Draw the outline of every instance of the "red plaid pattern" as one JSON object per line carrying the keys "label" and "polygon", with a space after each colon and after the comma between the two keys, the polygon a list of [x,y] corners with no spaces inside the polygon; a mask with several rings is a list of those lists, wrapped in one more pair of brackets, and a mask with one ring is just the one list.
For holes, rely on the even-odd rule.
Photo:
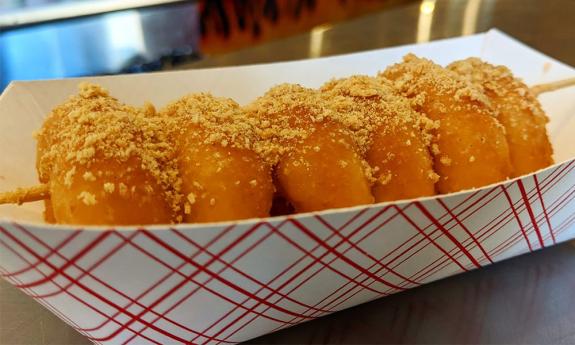
{"label": "red plaid pattern", "polygon": [[239,342],[374,299],[560,242],[575,237],[575,160],[565,163],[519,180],[475,191],[411,202],[368,206],[346,211],[328,212],[194,229],[183,226],[161,229],[116,230],[50,229],[14,223],[0,223],[0,272],[2,277],[38,301],[96,344],[226,344]]}

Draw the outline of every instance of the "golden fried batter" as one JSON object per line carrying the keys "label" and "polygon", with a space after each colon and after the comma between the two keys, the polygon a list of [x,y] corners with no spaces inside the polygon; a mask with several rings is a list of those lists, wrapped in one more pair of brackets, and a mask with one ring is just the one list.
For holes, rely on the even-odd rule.
{"label": "golden fried batter", "polygon": [[545,126],[548,120],[537,98],[523,82],[513,76],[510,70],[504,66],[495,66],[482,61],[477,58],[470,58],[465,60],[454,62],[448,68],[466,78],[482,89],[491,102],[497,114],[497,118],[506,130],[506,136],[509,147],[511,161],[513,168],[513,177],[519,176],[533,172],[553,164],[551,144],[547,135]]}
{"label": "golden fried batter", "polygon": [[177,169],[173,161],[174,152],[162,131],[163,123],[148,120],[141,110],[121,104],[100,87],[82,83],[79,94],[53,110],[38,135],[38,169],[41,179],[49,183],[51,199],[47,206],[51,204],[52,210],[46,212],[46,216],[52,214],[56,223],[94,225],[116,225],[166,223],[176,221],[179,210],[179,201]]}
{"label": "golden fried batter", "polygon": [[443,68],[429,60],[409,54],[404,58],[403,62],[389,67],[379,76],[392,81],[395,88],[407,97],[412,99],[416,108],[426,114],[430,119],[439,121],[439,127],[434,130],[435,136],[432,145],[432,152],[434,156],[434,170],[441,178],[436,185],[439,193],[448,193],[483,186],[510,178],[512,173],[508,147],[503,126],[497,120],[488,100],[481,90],[462,79],[455,73]]}
{"label": "golden fried batter", "polygon": [[376,181],[373,187],[373,192],[376,202],[406,199],[434,195],[437,176],[433,170],[433,163],[429,150],[431,136],[427,131],[435,125],[423,115],[412,110],[410,103],[396,92],[388,83],[366,76],[353,76],[348,78],[330,81],[322,87],[322,95],[329,107],[334,113],[334,117],[349,128],[371,167]]}
{"label": "golden fried batter", "polygon": [[369,168],[357,152],[351,133],[346,128],[329,117],[325,106],[317,91],[304,88],[298,85],[284,84],[273,88],[245,108],[251,117],[258,120],[258,134],[260,138],[256,146],[258,153],[265,157],[272,166],[277,166],[276,175],[279,190],[294,207],[296,212],[304,212],[373,203],[373,197],[370,191]]}
{"label": "golden fried batter", "polygon": [[171,120],[172,134],[178,146],[178,165],[182,180],[182,191],[184,195],[184,222],[209,222],[269,216],[274,190],[270,168],[252,149],[256,139],[254,127],[244,115],[238,105],[233,100],[214,97],[208,94],[193,94],[184,97],[167,106],[160,114]]}
{"label": "golden fried batter", "polygon": [[456,62],[445,68],[409,53],[402,62],[389,67],[376,77],[356,76],[329,81],[319,91],[292,84],[280,84],[243,108],[232,100],[203,93],[187,95],[168,105],[158,114],[150,103],[139,109],[120,103],[99,86],[82,83],[79,94],[53,109],[37,135],[37,170],[42,185],[19,191],[14,202],[44,200],[46,221],[69,224],[139,224],[223,221],[320,210],[427,196],[479,187],[538,170],[552,164],[552,149],[544,127],[548,120],[534,94],[505,67],[491,65],[474,58]]}

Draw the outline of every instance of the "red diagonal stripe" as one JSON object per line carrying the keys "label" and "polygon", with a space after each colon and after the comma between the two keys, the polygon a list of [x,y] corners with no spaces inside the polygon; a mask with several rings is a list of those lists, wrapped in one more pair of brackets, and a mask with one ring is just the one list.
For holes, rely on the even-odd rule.
{"label": "red diagonal stripe", "polygon": [[[551,176],[557,172],[558,171],[563,172],[564,169],[563,168],[559,168],[555,170],[553,170],[555,171],[545,178],[545,180],[549,180],[549,176]],[[434,262],[441,260],[446,263],[449,261],[447,258],[443,257],[438,259]],[[490,190],[489,191],[489,192],[484,195],[481,199],[488,195],[495,190],[497,190],[494,188]],[[468,206],[466,209],[462,211],[462,213],[466,211],[466,210],[470,208]],[[456,208],[460,206],[461,204],[461,203],[457,205]],[[503,215],[507,214],[505,212],[501,214]],[[346,283],[347,286],[350,283]],[[468,200],[469,198],[469,197],[465,199]],[[474,204],[478,202],[476,201],[475,201]],[[497,217],[500,218],[501,216],[501,215]],[[487,224],[486,227],[490,225],[488,224]],[[353,297],[354,294],[349,298]],[[456,249],[454,248],[452,251],[453,251]],[[470,242],[468,241],[463,241],[466,242]],[[493,221],[489,222],[492,223]],[[501,222],[500,220],[499,224]],[[348,298],[344,299],[347,300],[347,299]],[[502,192],[498,193],[499,194]],[[396,264],[395,267],[397,266]],[[431,274],[433,273],[432,271]],[[494,220],[496,220],[495,218]],[[459,256],[461,256],[460,254]],[[319,303],[318,305],[320,305]],[[493,227],[492,228],[493,230]]]}
{"label": "red diagonal stripe", "polygon": [[[255,278],[240,270],[232,265],[256,247],[274,232],[270,232],[265,236],[260,239],[256,242],[248,247],[242,254],[235,259],[229,263],[222,259],[220,255],[212,253],[208,250],[203,248],[198,244],[192,240],[181,234],[176,233],[176,235],[194,246],[198,248],[202,248],[205,253],[216,260],[215,262],[218,262],[224,265],[224,269],[229,269],[234,272],[238,274],[259,286],[272,292],[272,295],[277,295],[282,297],[295,304],[302,306],[302,307],[316,309],[311,306],[301,302],[292,298],[288,295],[283,293],[278,289],[275,289],[267,284],[262,282]],[[210,277],[210,280],[215,278]],[[324,310],[319,310],[315,309],[318,311],[322,311]]]}
{"label": "red diagonal stripe", "polygon": [[[240,306],[239,303],[227,296],[222,294],[200,282],[194,280],[190,277],[193,273],[188,276],[176,271],[176,274],[184,278],[185,281],[194,283],[194,284],[199,286],[203,289],[212,294],[231,304],[231,305]],[[141,252],[168,269],[175,270],[170,265],[163,261],[152,253],[134,243],[131,243],[135,248],[141,251]],[[285,322],[283,320],[259,313],[254,311],[257,315],[276,322]],[[195,334],[199,334],[204,337],[205,335],[195,331],[190,331]],[[151,309],[150,312],[156,315],[160,315],[158,313]],[[247,309],[246,307],[242,307],[243,309]],[[169,321],[170,319],[163,318]]]}
{"label": "red diagonal stripe", "polygon": [[446,237],[450,239],[452,243],[456,245],[460,250],[477,268],[482,267],[478,262],[464,246],[462,246],[460,242],[448,231],[444,227],[423,205],[419,202],[415,202],[414,205],[439,229]]}
{"label": "red diagonal stripe", "polygon": [[[311,257],[314,261],[309,264],[283,283],[278,289],[280,290],[305,272],[316,263],[320,263],[323,267],[321,269],[314,272],[294,287],[287,293],[291,293],[317,274],[325,267],[349,280],[353,280],[354,278],[349,277],[341,272],[334,269],[329,265],[338,258],[337,256],[327,264],[320,260],[330,253],[329,249],[318,258],[312,253],[322,246],[322,243],[326,242],[336,235],[334,231],[327,237],[325,241],[316,241],[317,245],[309,252],[286,236],[281,232],[275,232],[295,247],[306,253],[307,257]],[[388,209],[388,207],[379,211],[373,216],[345,237],[353,236],[358,231],[362,229]],[[255,320],[257,315],[242,325],[225,338],[228,339]],[[367,211],[365,208],[354,216],[341,227],[342,229],[346,227],[358,217]],[[223,329],[219,330],[218,335],[239,321],[243,315],[234,320]],[[254,309],[260,305],[256,304],[250,309]],[[343,240],[338,243],[336,247],[343,243]],[[364,286],[364,285],[354,280],[355,283]],[[282,300],[281,298],[274,303],[278,303]],[[367,290],[372,290],[368,286]],[[373,291],[379,294],[380,293],[374,290]],[[263,311],[269,310],[269,307]],[[309,309],[304,312],[305,315]],[[294,318],[291,321],[298,319]],[[269,294],[266,299],[270,297]]]}
{"label": "red diagonal stripe", "polygon": [[[39,280],[30,282],[17,287],[22,288],[29,288],[35,286],[41,285],[51,281],[57,276],[63,274],[65,270],[85,255],[110,235],[109,232],[103,232],[97,238],[82,249],[61,267],[56,267],[50,264],[50,266],[54,268],[53,272],[44,278]],[[14,225],[22,230],[23,229],[20,225],[16,224]],[[43,260],[43,257],[38,256],[39,260]],[[50,263],[47,261],[41,261],[47,264]]]}
{"label": "red diagonal stripe", "polygon": [[[81,334],[87,337],[90,335],[84,332],[83,332],[75,322],[62,313],[46,300],[36,298],[35,293],[33,289],[22,289],[21,291],[25,293],[28,296],[38,301],[37,302],[50,311],[62,320],[67,323]],[[29,265],[33,266],[33,264],[10,246],[7,243],[0,239],[0,244],[4,246],[16,256]],[[16,284],[20,284],[24,283],[15,276],[8,276],[6,279],[9,283],[15,286]],[[1,266],[0,268],[0,274],[5,277],[9,272]],[[40,271],[38,269],[34,268],[35,271],[44,274]]]}
{"label": "red diagonal stripe", "polygon": [[536,187],[537,192],[546,221],[548,228],[550,234],[554,245],[556,242],[555,236],[552,229],[546,207],[545,206],[540,187],[537,175],[533,175],[534,183]]}
{"label": "red diagonal stripe", "polygon": [[[441,199],[437,199],[437,201],[448,213],[457,223],[468,235],[480,250],[490,263],[494,263],[493,262],[491,258],[480,243],[464,224],[461,222],[457,216],[453,214],[453,213]],[[480,266],[478,262],[476,266]],[[446,230],[447,234],[448,233],[450,232]],[[464,253],[468,253],[466,250]]]}
{"label": "red diagonal stripe", "polygon": [[[101,302],[110,306],[116,309],[123,310],[124,314],[130,317],[134,317],[134,315],[128,311],[122,309],[122,307],[111,301],[101,295],[97,293],[87,286],[80,282],[76,282],[76,286],[87,293],[91,295]],[[0,227],[0,231],[6,235],[12,240],[38,259],[42,259],[39,255],[16,237],[2,227]],[[183,343],[186,343],[185,339],[181,338],[177,336],[152,325],[149,327],[157,332]],[[108,337],[101,338],[89,338],[97,341],[101,341],[108,340]],[[67,279],[74,280],[74,279],[66,274],[66,272],[62,272],[62,276],[66,277]],[[56,270],[57,268],[47,261],[46,264]],[[142,319],[138,321],[145,325],[150,324]],[[94,310],[98,310],[94,308]]]}
{"label": "red diagonal stripe", "polygon": [[403,217],[424,237],[438,249],[442,252],[447,256],[464,271],[468,271],[468,269],[466,268],[444,249],[440,246],[428,235],[409,217],[398,207],[394,206]]}
{"label": "red diagonal stripe", "polygon": [[519,225],[521,231],[530,251],[531,251],[532,253],[533,249],[527,235],[523,225],[516,210],[509,194],[505,186],[501,184],[501,189],[502,189],[504,193],[512,211]]}
{"label": "red diagonal stripe", "polygon": [[575,159],[557,168],[548,176],[542,182],[541,186],[542,190],[546,189],[550,184],[552,188],[557,182],[557,180],[562,180],[564,176],[569,174],[575,167]]}
{"label": "red diagonal stripe", "polygon": [[[203,285],[199,285],[181,298],[169,308],[163,312],[163,315],[158,315],[158,317],[151,322],[154,324],[164,316],[168,314],[182,303],[187,300],[201,289],[208,285],[215,277],[210,277]],[[267,239],[273,232],[270,232],[247,248],[226,266],[217,271],[216,274],[220,275],[232,264],[233,264],[239,260],[261,243]],[[193,259],[198,253],[207,252],[207,248],[210,246],[209,242],[204,248],[175,229],[171,229],[171,231],[181,238],[190,243],[196,247],[201,249],[192,257],[189,259]],[[124,345],[129,343],[134,338],[147,329],[146,326],[139,331],[123,343]],[[194,332],[195,336],[193,341],[199,337],[208,334],[206,330],[199,332]],[[232,310],[236,310],[246,302],[242,302],[238,305],[236,302]],[[265,287],[265,286],[257,290],[256,294]],[[227,315],[232,312],[229,312],[224,315]],[[182,266],[187,263],[183,262]]]}
{"label": "red diagonal stripe", "polygon": [[377,277],[367,270],[360,265],[354,262],[348,258],[343,255],[325,242],[295,219],[290,219],[291,223],[293,224],[303,232],[326,249],[328,251],[333,254],[341,260],[349,265],[354,268],[373,279],[387,286],[401,291],[405,290],[405,289],[392,283]]}
{"label": "red diagonal stripe", "polygon": [[[120,237],[123,241],[115,248],[99,260],[87,270],[84,269],[74,264],[73,266],[82,272],[82,275],[75,279],[79,281],[82,277],[87,276],[99,283],[103,286],[116,293],[131,302],[121,310],[118,310],[112,317],[102,314],[108,318],[101,324],[92,328],[82,328],[77,330],[81,332],[92,332],[99,329],[111,321],[125,309],[134,304],[134,303],[143,308],[145,308],[145,306],[105,282],[90,273],[90,272],[102,262],[109,257],[126,243],[131,243],[131,239],[138,233],[135,231],[128,237],[124,237],[117,232],[112,230],[107,230],[107,231]],[[44,299],[51,296],[64,292],[68,294],[67,289],[74,284],[72,283],[65,286],[62,286],[53,282],[59,288],[56,292],[40,295],[37,294],[33,297]],[[152,313],[172,324],[177,326],[193,334],[198,334],[197,332],[152,310]],[[67,259],[57,252],[56,254],[66,260]],[[148,289],[148,291],[158,284],[158,283]],[[171,274],[176,273],[173,268]],[[39,242],[45,246],[46,246],[43,242]],[[130,329],[130,331],[135,333],[136,332]],[[45,277],[47,275],[41,274]]]}
{"label": "red diagonal stripe", "polygon": [[[517,243],[517,236],[513,236],[511,237],[505,241],[499,244],[493,251],[494,254],[497,254],[503,251],[509,247]],[[562,206],[557,205],[556,212],[559,212],[566,207],[570,205],[569,204],[575,197],[575,196],[571,196]],[[560,231],[560,227],[558,226],[555,233],[558,234]],[[553,213],[555,212],[551,211],[551,215],[555,214]]]}
{"label": "red diagonal stripe", "polygon": [[415,284],[419,284],[416,282],[411,280],[382,262],[350,240],[350,239],[356,232],[346,236],[342,236],[339,231],[321,217],[317,215],[314,217],[319,220],[322,224],[332,231],[339,237],[342,239],[339,243],[334,246],[334,249],[337,249],[341,244],[346,243],[351,246],[342,254],[344,254],[352,248],[356,250],[360,253],[369,258],[374,264],[379,266],[387,270],[392,274],[410,283]]}
{"label": "red diagonal stripe", "polygon": [[[142,308],[146,307],[138,301],[144,297],[153,290],[175,274],[179,274],[178,270],[185,266],[187,262],[182,262],[175,268],[168,267],[171,271],[149,287],[139,295],[133,299],[105,283],[98,278],[90,274],[89,276],[105,286],[129,300],[129,303],[123,308],[126,309],[135,304]],[[205,245],[208,247],[217,241],[235,227],[235,225],[231,225],[220,232]],[[124,243],[128,243],[133,246],[131,239],[138,233],[133,231],[133,234],[128,237],[123,236],[120,232],[113,231]],[[163,317],[164,320],[192,333],[196,333],[195,331],[185,326],[166,317]],[[111,321],[110,318],[99,325],[85,330],[88,331],[94,331],[99,329]],[[200,251],[193,254],[190,258],[192,259],[199,255],[202,252]],[[120,310],[111,316],[114,318],[121,314]],[[151,311],[160,318],[164,315]]]}
{"label": "red diagonal stripe", "polygon": [[[327,268],[344,277],[347,279],[353,279],[338,271],[334,270],[328,266],[329,264],[337,259],[337,256],[327,264],[321,261],[324,257],[328,255],[329,251],[324,252],[318,259],[313,253],[313,252],[322,247],[319,243],[308,252],[282,233],[281,230],[279,233],[276,228],[274,231],[281,237],[305,253],[305,255],[301,257],[283,272],[287,272],[293,267],[305,258],[311,258],[314,260],[305,267],[285,281],[278,289],[281,290],[317,263],[321,263],[322,267],[314,272],[288,291],[287,294],[290,294],[314,276],[323,269]],[[350,218],[341,228],[345,228],[367,211],[367,209],[363,209]],[[258,316],[255,316],[243,324],[232,333],[225,338],[228,339],[255,320]],[[227,325],[224,329],[220,329],[219,334],[231,327],[241,319],[245,314],[238,318],[237,318]],[[336,235],[333,232],[325,241],[329,240]],[[283,325],[288,324],[298,318],[293,318],[290,321],[282,323]],[[254,309],[260,305],[259,302],[250,309]],[[360,227],[361,229],[367,224],[363,223]],[[281,298],[274,303],[278,303],[283,300]],[[271,308],[267,307],[264,311],[265,312]],[[264,297],[267,298],[271,297],[271,295]],[[383,211],[377,213],[378,216]],[[279,274],[273,281],[280,276]],[[304,312],[304,315],[309,309]],[[247,300],[242,303],[243,305]],[[210,328],[214,326],[213,324]]]}
{"label": "red diagonal stripe", "polygon": [[[564,193],[554,201],[549,209],[549,215],[552,216],[559,211],[565,207],[574,198],[570,196],[572,196],[575,191],[575,187],[573,187]],[[497,255],[499,252],[516,243],[518,238],[522,237],[520,234],[514,234],[506,240],[502,242],[492,250],[492,255]],[[420,279],[425,279],[428,275],[432,274],[444,267],[448,260],[443,259],[443,262],[432,271],[431,271]],[[478,237],[479,238],[483,237],[489,230],[488,231]],[[509,222],[508,221],[499,227],[500,228]],[[513,241],[510,244],[509,241]],[[559,168],[555,170],[560,170]],[[525,234],[523,236],[525,239]],[[564,169],[560,169],[563,171]],[[508,201],[510,200],[508,197]]]}
{"label": "red diagonal stripe", "polygon": [[[88,275],[93,279],[114,292],[130,301],[135,301],[124,294],[108,284],[102,281],[88,272]],[[120,233],[112,230],[106,230],[111,234],[115,234],[127,243],[129,243],[134,246],[130,239],[139,233],[137,231],[133,232],[132,236],[126,237],[122,236]],[[198,334],[197,332],[182,325],[153,311],[152,312],[153,314],[161,316],[170,323],[180,327],[194,334]],[[50,248],[43,241],[23,227],[18,228],[25,232],[29,236],[33,238],[38,242],[45,247]],[[74,267],[78,268],[80,271],[85,272],[81,267],[74,265]],[[124,313],[130,315],[126,310],[122,309],[118,309]],[[65,291],[67,294],[76,299],[75,295],[70,294],[69,292]],[[57,252],[56,254],[65,260],[67,259]],[[93,309],[91,305],[87,304],[80,300],[84,304],[89,307]],[[101,313],[100,314],[108,318],[111,318],[109,316]],[[130,332],[135,332],[133,329],[127,328]],[[143,308],[146,307],[139,303],[137,304]],[[108,252],[106,257],[108,257],[112,254]],[[62,288],[63,287],[53,282],[58,287]],[[123,326],[114,320],[110,320],[122,326]],[[213,290],[205,289],[213,293]],[[227,302],[233,303],[232,299]],[[173,268],[166,265],[169,268],[173,270]],[[79,331],[84,331],[84,329],[79,329]],[[220,295],[216,294],[220,297],[225,298]],[[143,334],[142,337],[147,338]],[[225,342],[223,339],[221,342]],[[178,274],[183,275],[178,272]],[[42,273],[43,277],[45,275]]]}
{"label": "red diagonal stripe", "polygon": [[523,183],[521,180],[517,180],[517,185],[519,189],[528,212],[530,218],[536,233],[538,240],[542,249],[545,247],[540,230],[534,216],[528,197],[527,197]]}
{"label": "red diagonal stripe", "polygon": [[[139,319],[154,307],[163,301],[173,293],[181,288],[200,272],[203,272],[215,278],[220,282],[237,291],[244,294],[251,295],[248,291],[227,280],[224,279],[206,268],[216,260],[215,258],[210,259],[206,264],[202,266],[191,260],[185,255],[166,243],[156,236],[144,229],[141,233],[165,249],[196,268],[196,271],[191,274],[162,295],[138,314],[131,318],[124,326],[125,328],[134,322],[141,320]],[[258,223],[245,232],[226,247],[219,253],[220,257],[240,243],[258,229],[262,223]],[[106,340],[113,337],[117,334],[122,331],[122,327],[105,339],[99,339],[102,340]],[[196,283],[207,289],[207,287],[198,282]],[[222,294],[216,294],[221,297],[226,298]],[[289,313],[291,311],[285,310]]]}
{"label": "red diagonal stripe", "polygon": [[[190,260],[183,254],[174,248],[165,243],[159,238],[146,230],[145,235],[168,251],[177,256],[181,259],[185,260],[199,271],[203,272],[213,277],[220,282],[240,293],[266,305],[270,306],[277,310],[289,315],[296,316],[301,316],[307,318],[307,316],[296,313],[284,308],[273,304],[264,300],[232,282],[222,278],[210,270],[206,268],[209,264],[202,266]],[[234,243],[229,246],[226,251],[232,248],[240,242],[235,240]],[[211,262],[215,261],[214,257]],[[257,225],[263,224],[262,222]],[[221,253],[220,256],[225,253]]]}
{"label": "red diagonal stripe", "polygon": [[83,231],[78,229],[73,231],[71,236],[69,236],[60,243],[55,247],[50,249],[48,253],[44,255],[42,260],[36,261],[35,263],[28,266],[20,270],[11,272],[0,276],[4,277],[8,277],[25,273],[35,268],[40,264],[45,261],[56,252],[57,252],[63,247],[75,238]]}

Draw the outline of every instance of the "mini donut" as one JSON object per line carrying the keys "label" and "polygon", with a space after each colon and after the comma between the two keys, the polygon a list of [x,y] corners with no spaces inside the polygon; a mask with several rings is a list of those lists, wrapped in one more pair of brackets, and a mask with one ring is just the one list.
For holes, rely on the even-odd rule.
{"label": "mini donut", "polygon": [[390,80],[393,86],[402,94],[411,99],[416,109],[427,115],[431,120],[439,121],[439,126],[433,130],[432,154],[434,155],[434,170],[441,177],[436,185],[438,193],[447,193],[479,187],[502,181],[512,176],[512,167],[504,128],[497,119],[489,101],[482,91],[455,73],[438,65],[427,59],[419,58],[409,53],[402,62],[389,67],[378,77]]}
{"label": "mini donut", "polygon": [[283,84],[274,87],[245,108],[249,116],[258,120],[258,134],[260,139],[256,147],[259,153],[265,157],[275,169],[275,176],[279,191],[298,213],[373,203],[369,166],[359,154],[351,132],[341,124],[330,117],[326,107],[317,91],[292,84]]}
{"label": "mini donut", "polygon": [[51,210],[45,213],[53,215],[55,222],[63,224],[106,225],[123,225],[168,223],[176,221],[179,210],[180,197],[177,188],[177,168],[173,159],[174,153],[167,141],[160,122],[149,120],[144,111],[120,103],[99,86],[82,83],[79,94],[53,110],[38,134],[38,169],[40,178],[49,184]]}
{"label": "mini donut", "polygon": [[218,98],[206,93],[188,95],[168,105],[160,111],[160,115],[171,120],[172,134],[177,150],[179,172],[182,179],[182,191],[184,195],[184,222],[210,222],[241,219],[269,216],[274,190],[270,166],[252,149],[256,139],[254,126],[244,114],[238,104],[230,99]]}
{"label": "mini donut", "polygon": [[548,119],[536,97],[522,81],[514,77],[510,70],[504,66],[495,66],[482,61],[477,58],[470,58],[465,60],[457,61],[447,67],[462,76],[481,88],[489,99],[496,112],[498,121],[504,126],[510,154],[511,163],[513,167],[512,178],[533,172],[553,164],[553,151],[545,127]]}
{"label": "mini donut", "polygon": [[433,170],[433,162],[429,149],[431,138],[429,131],[435,123],[413,110],[408,100],[401,96],[386,82],[367,76],[353,76],[348,78],[333,80],[325,84],[321,89],[323,97],[336,118],[352,131],[359,147],[371,167],[376,180],[372,189],[376,202],[406,199],[434,195],[436,182],[438,177]]}

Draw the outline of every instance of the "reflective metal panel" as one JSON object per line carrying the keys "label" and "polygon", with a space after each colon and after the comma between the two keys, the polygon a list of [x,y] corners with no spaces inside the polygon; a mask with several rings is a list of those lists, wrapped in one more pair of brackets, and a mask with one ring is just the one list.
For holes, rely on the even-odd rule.
{"label": "reflective metal panel", "polygon": [[98,15],[18,27],[0,32],[0,89],[4,88],[11,80],[20,80],[67,77],[158,70],[166,65],[193,59],[198,53],[199,32],[197,3],[187,2],[167,6],[133,9]]}

